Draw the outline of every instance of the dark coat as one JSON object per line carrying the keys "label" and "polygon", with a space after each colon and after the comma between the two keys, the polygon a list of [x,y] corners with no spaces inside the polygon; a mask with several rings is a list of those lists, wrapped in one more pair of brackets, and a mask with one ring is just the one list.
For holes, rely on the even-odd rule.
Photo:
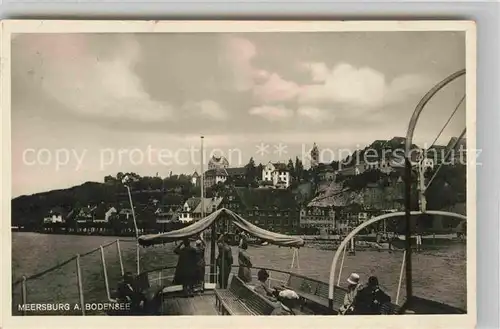
{"label": "dark coat", "polygon": [[354,310],[355,314],[364,315],[372,315],[381,314],[381,305],[391,302],[391,298],[377,286],[367,286],[360,290],[357,295],[354,304]]}
{"label": "dark coat", "polygon": [[242,249],[240,249],[238,257],[239,265],[238,277],[243,281],[243,282],[248,283],[252,281],[251,269],[252,265],[250,258],[250,257],[246,251]]}
{"label": "dark coat", "polygon": [[197,258],[197,253],[196,249],[190,246],[185,246],[181,248],[176,248],[175,251],[179,256],[173,282],[174,285],[193,285],[196,281]]}

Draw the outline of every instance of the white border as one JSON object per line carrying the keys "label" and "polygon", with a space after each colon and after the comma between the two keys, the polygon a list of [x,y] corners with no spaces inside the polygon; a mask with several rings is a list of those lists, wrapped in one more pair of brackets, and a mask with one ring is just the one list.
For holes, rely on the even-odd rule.
{"label": "white border", "polygon": [[[10,49],[11,33],[154,33],[195,32],[199,33],[222,32],[228,33],[247,32],[322,32],[345,31],[466,31],[466,48],[467,138],[468,149],[476,149],[476,27],[473,21],[366,21],[333,22],[317,21],[71,21],[8,20],[2,22],[1,44],[2,118],[2,159],[1,166],[3,178],[2,183],[2,256],[2,300],[3,326],[7,328],[68,328],[106,327],[119,326],[123,328],[152,328],[161,327],[178,328],[196,325],[205,328],[264,327],[303,328],[301,327],[348,328],[473,328],[476,322],[476,166],[469,166],[467,172],[467,208],[469,220],[467,227],[467,315],[423,316],[419,315],[335,317],[324,316],[304,317],[212,317],[208,316],[162,317],[120,317],[34,316],[24,317],[11,315],[11,238],[10,221],[11,179],[10,74]],[[475,163],[475,154],[468,152],[469,163]]]}

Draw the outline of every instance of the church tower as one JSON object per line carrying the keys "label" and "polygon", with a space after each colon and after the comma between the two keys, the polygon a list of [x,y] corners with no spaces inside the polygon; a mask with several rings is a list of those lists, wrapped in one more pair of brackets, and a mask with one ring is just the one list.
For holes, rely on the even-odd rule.
{"label": "church tower", "polygon": [[319,162],[319,151],[317,146],[315,142],[312,149],[310,153],[311,159],[311,168],[315,168],[318,166]]}

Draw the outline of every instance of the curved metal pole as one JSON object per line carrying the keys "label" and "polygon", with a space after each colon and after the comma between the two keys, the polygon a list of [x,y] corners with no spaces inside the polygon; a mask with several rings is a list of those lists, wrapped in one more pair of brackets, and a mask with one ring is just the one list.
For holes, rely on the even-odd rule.
{"label": "curved metal pole", "polygon": [[[329,285],[329,301],[330,307],[333,307],[334,283],[335,281],[336,266],[341,254],[343,249],[346,247],[350,240],[362,230],[366,227],[382,220],[393,217],[400,217],[405,219],[405,212],[395,212],[386,214],[372,218],[361,224],[348,234],[341,243],[336,252],[333,259],[330,272]],[[459,214],[442,211],[436,211],[430,210],[425,212],[426,214],[435,215],[447,216],[456,218],[466,220],[466,216],[461,215]],[[420,211],[412,211],[410,215],[419,215],[424,214]]]}
{"label": "curved metal pole", "polygon": [[411,298],[412,294],[412,259],[411,255],[412,251],[410,237],[411,239],[411,202],[412,180],[412,167],[411,150],[413,142],[413,137],[416,125],[421,113],[426,105],[434,95],[447,85],[456,79],[466,74],[465,68],[452,74],[434,86],[420,101],[416,107],[409,123],[405,142],[405,218],[406,254],[405,264],[406,270],[406,292],[407,298]]}
{"label": "curved metal pole", "polygon": [[411,150],[412,141],[415,128],[419,117],[425,106],[435,94],[448,84],[460,77],[466,74],[466,70],[464,69],[452,74],[434,86],[421,100],[416,107],[412,116],[410,120],[407,132],[406,139],[405,150],[406,148],[406,155],[408,155],[409,150]]}

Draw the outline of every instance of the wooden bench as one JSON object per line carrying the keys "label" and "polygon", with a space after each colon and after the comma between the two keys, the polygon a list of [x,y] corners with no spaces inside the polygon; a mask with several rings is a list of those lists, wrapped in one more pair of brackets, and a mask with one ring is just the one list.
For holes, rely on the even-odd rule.
{"label": "wooden bench", "polygon": [[398,305],[393,303],[386,303],[381,305],[381,314],[388,315],[393,315],[400,314],[400,309],[402,308]]}
{"label": "wooden bench", "polygon": [[254,291],[249,287],[239,278],[237,276],[233,276],[228,289],[215,289],[216,302],[216,306],[220,314],[225,315],[270,315],[276,306],[273,303]]}
{"label": "wooden bench", "polygon": [[328,297],[329,285],[323,282],[314,280],[297,275],[291,274],[284,288],[291,289],[295,291],[308,306],[313,308],[315,312],[330,314],[334,314],[338,313],[339,309],[343,304],[344,298],[347,291],[344,289],[339,287],[335,287],[334,296],[333,311],[329,306],[329,301]]}

